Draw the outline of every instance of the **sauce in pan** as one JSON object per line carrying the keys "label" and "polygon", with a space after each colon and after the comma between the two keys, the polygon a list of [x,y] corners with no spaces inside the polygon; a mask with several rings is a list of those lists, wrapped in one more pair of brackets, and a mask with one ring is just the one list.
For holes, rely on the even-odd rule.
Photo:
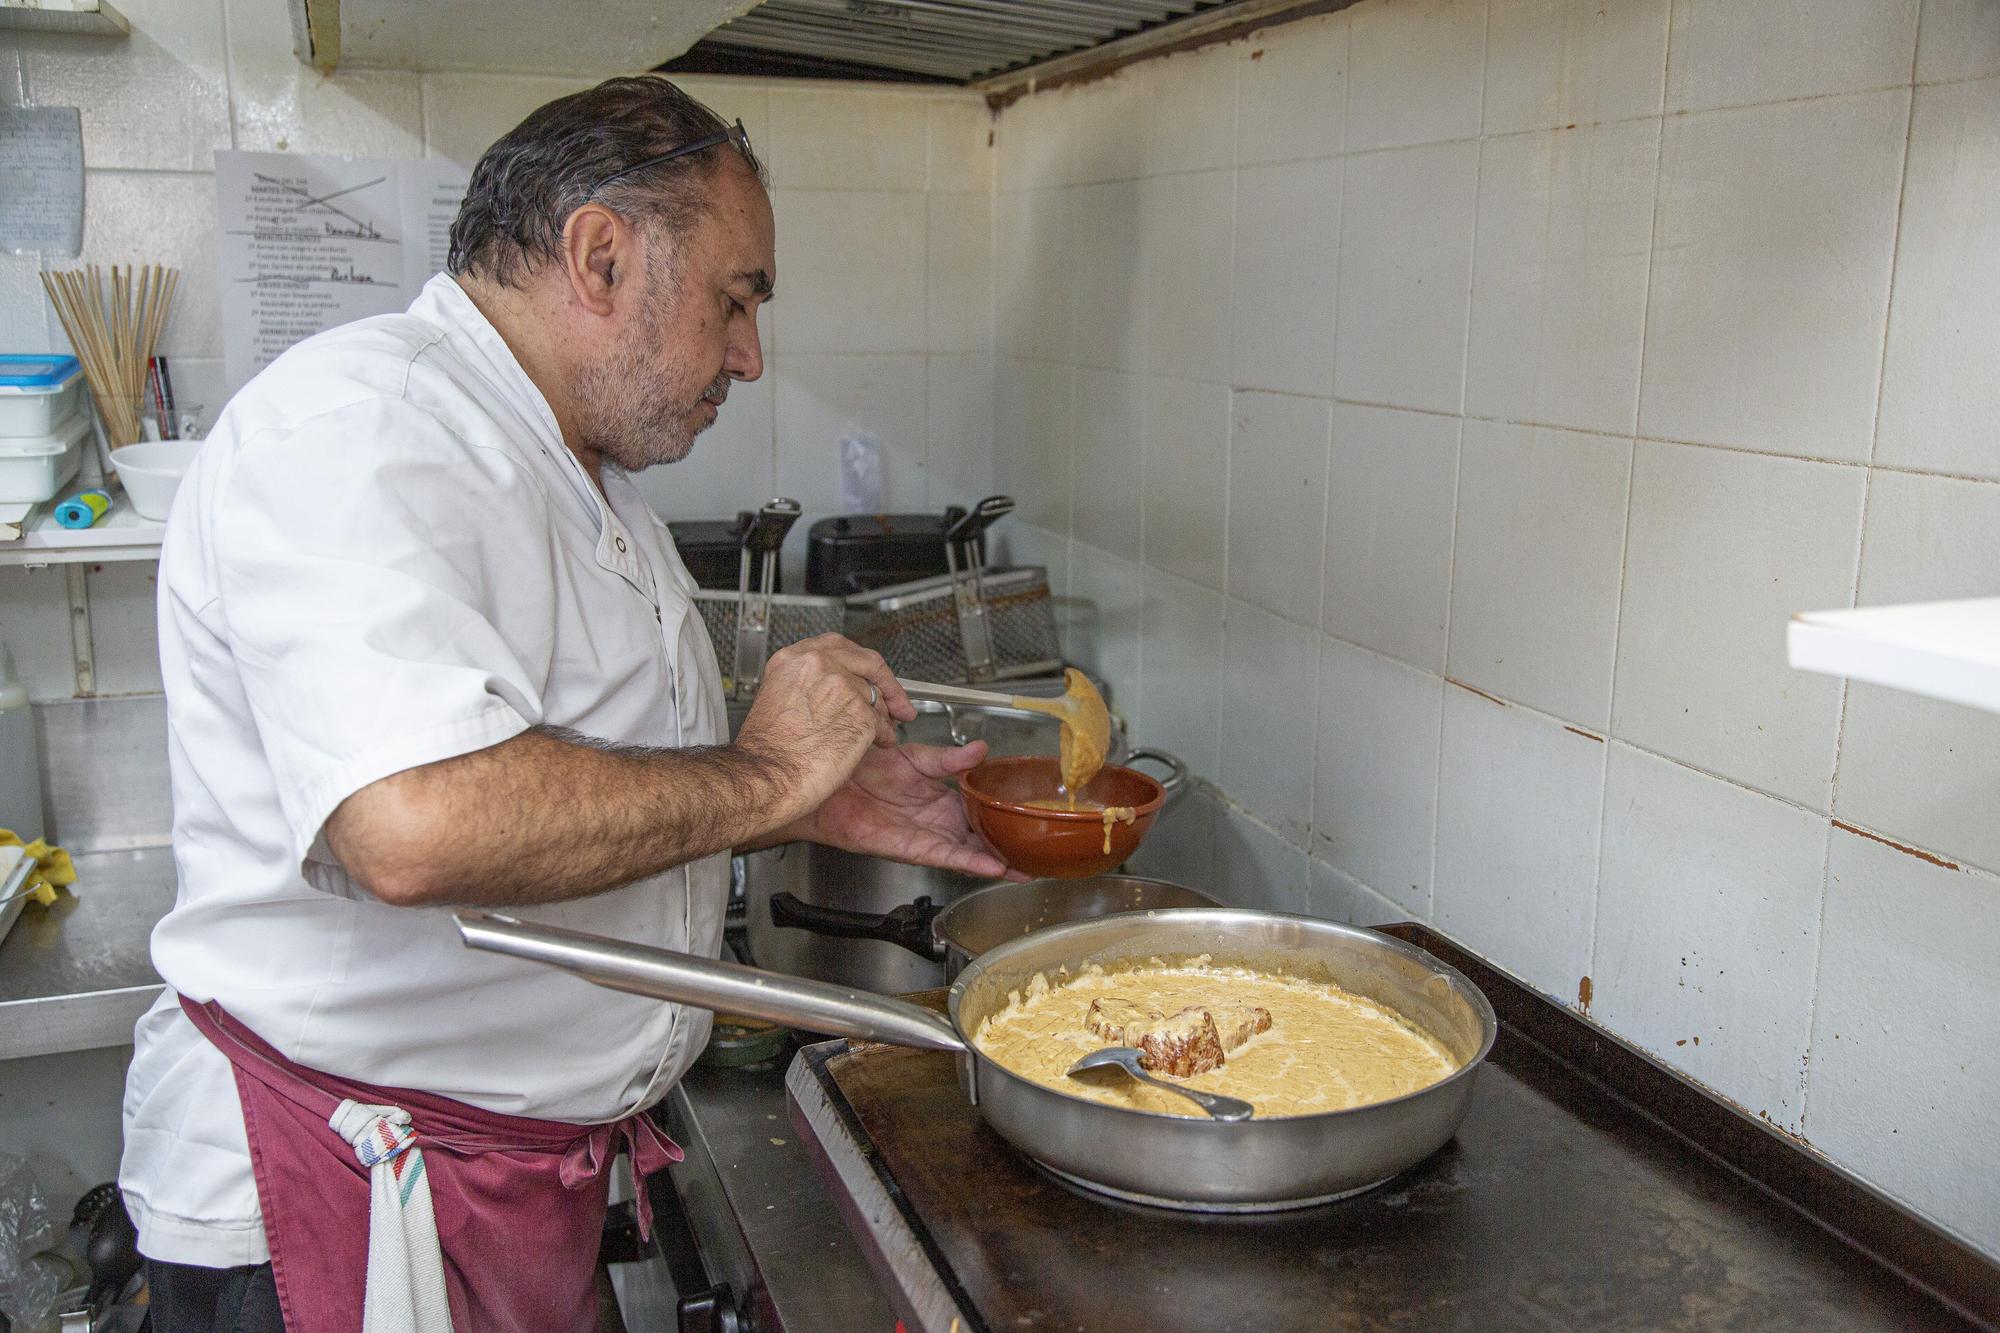
{"label": "sauce in pan", "polygon": [[1070,1079],[1065,1072],[1079,1057],[1111,1044],[1139,1045],[1128,1032],[1118,1044],[1092,1031],[1092,1002],[1099,1002],[1099,1013],[1179,1015],[1198,1007],[1222,1019],[1255,1008],[1269,1011],[1270,1026],[1227,1050],[1221,1065],[1180,1081],[1191,1087],[1248,1100],[1260,1119],[1343,1110],[1415,1092],[1454,1073],[1460,1065],[1440,1043],[1384,1006],[1330,985],[1235,967],[1215,967],[1199,959],[1186,966],[1159,966],[1109,972],[1094,966],[1053,983],[1041,975],[982,1022],[972,1039],[976,1048],[1012,1072],[1063,1092],[1108,1104],[1178,1116],[1202,1116],[1193,1102],[1111,1071]]}

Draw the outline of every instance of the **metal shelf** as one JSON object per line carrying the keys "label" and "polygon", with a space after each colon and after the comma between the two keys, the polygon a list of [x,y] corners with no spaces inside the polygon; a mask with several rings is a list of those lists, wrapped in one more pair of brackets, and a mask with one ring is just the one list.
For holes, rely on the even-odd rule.
{"label": "metal shelf", "polygon": [[117,504],[103,519],[88,529],[65,529],[55,522],[52,505],[40,507],[29,516],[20,538],[0,543],[0,565],[37,567],[61,564],[157,560],[166,524],[139,516],[121,496]]}
{"label": "metal shelf", "polygon": [[170,847],[77,854],[77,892],[61,894],[55,906],[28,905],[0,945],[0,1060],[128,1045],[136,1021],[160,994],[163,986],[150,961],[150,934],[176,898],[177,877]]}
{"label": "metal shelf", "polygon": [[1797,614],[1788,626],[1788,655],[1792,667],[1875,683],[2000,714],[2000,597]]}

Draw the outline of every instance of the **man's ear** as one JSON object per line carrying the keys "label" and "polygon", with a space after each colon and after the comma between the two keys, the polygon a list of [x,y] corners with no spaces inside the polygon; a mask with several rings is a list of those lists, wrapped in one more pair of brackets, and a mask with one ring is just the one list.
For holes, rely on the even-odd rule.
{"label": "man's ear", "polygon": [[590,203],[579,208],[568,218],[563,235],[563,260],[573,299],[593,314],[609,317],[614,311],[616,286],[638,271],[633,263],[636,237],[623,218],[600,204]]}

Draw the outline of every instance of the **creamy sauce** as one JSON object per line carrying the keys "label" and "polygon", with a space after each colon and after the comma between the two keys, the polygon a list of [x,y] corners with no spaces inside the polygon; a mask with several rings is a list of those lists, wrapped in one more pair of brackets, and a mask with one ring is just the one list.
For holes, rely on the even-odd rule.
{"label": "creamy sauce", "polygon": [[1310,1114],[1356,1107],[1417,1091],[1454,1073],[1460,1065],[1441,1044],[1387,1008],[1334,986],[1241,968],[1210,966],[1198,959],[1186,966],[1160,966],[1108,972],[1094,966],[1053,983],[1040,975],[981,1023],[972,1040],[978,1049],[1012,1072],[1065,1093],[1108,1104],[1177,1116],[1201,1116],[1203,1112],[1185,1099],[1112,1072],[1070,1079],[1065,1072],[1079,1057],[1112,1044],[1089,1032],[1085,1022],[1093,1000],[1111,1000],[1169,1014],[1197,1005],[1219,1013],[1257,1005],[1271,1012],[1271,1027],[1228,1052],[1223,1066],[1181,1081],[1187,1086],[1248,1100],[1261,1118]]}
{"label": "creamy sauce", "polygon": [[1110,717],[1100,693],[1085,675],[1074,667],[1065,672],[1066,688],[1064,696],[1058,700],[1016,697],[1013,701],[1016,706],[1058,717],[1062,723],[1059,735],[1059,761],[1064,789],[1073,793],[1082,789],[1102,768],[1110,741]]}
{"label": "creamy sauce", "polygon": [[1068,800],[1040,799],[1024,803],[1030,808],[1073,812],[1098,812],[1102,814],[1103,830],[1103,854],[1109,854],[1111,850],[1111,832],[1114,821],[1132,825],[1136,818],[1136,808],[1127,806],[1101,806],[1088,802],[1077,804],[1072,786]]}

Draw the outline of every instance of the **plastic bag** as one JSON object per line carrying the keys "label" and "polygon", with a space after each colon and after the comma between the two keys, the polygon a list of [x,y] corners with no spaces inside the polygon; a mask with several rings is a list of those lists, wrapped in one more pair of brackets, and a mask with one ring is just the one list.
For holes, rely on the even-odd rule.
{"label": "plastic bag", "polygon": [[57,1223],[24,1158],[0,1153],[0,1310],[18,1330],[35,1327],[50,1315],[68,1273],[67,1265],[43,1252],[53,1249],[61,1239]]}

